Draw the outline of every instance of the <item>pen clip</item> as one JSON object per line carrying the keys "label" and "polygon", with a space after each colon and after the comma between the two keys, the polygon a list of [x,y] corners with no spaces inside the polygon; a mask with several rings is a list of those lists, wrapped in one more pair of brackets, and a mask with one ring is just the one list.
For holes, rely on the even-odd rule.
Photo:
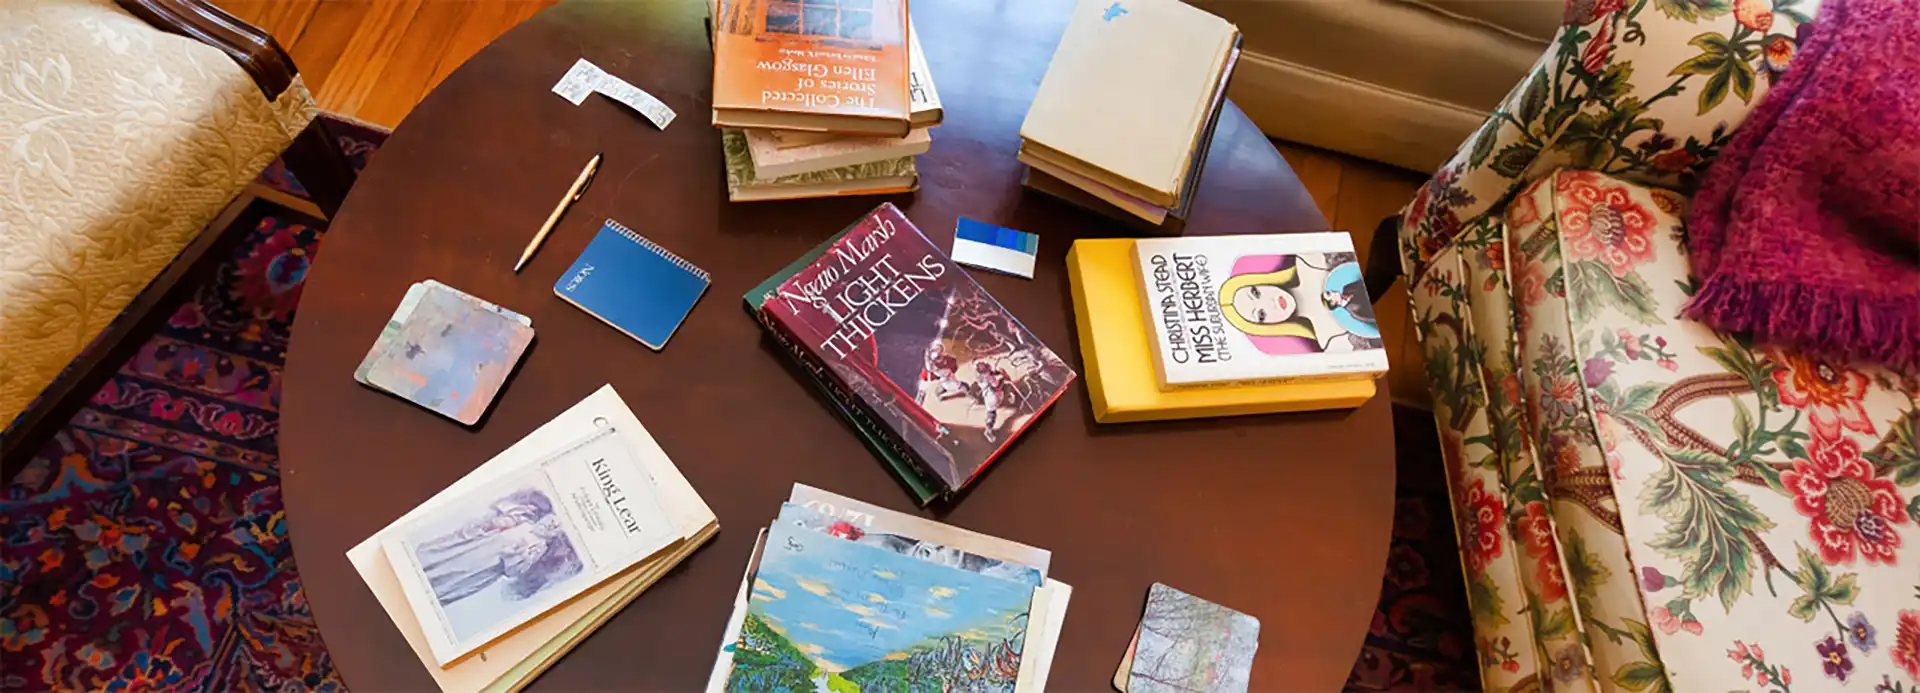
{"label": "pen clip", "polygon": [[582,181],[578,188],[568,202],[574,202],[581,198],[596,177],[598,172],[597,165],[592,171],[588,172],[586,179]]}

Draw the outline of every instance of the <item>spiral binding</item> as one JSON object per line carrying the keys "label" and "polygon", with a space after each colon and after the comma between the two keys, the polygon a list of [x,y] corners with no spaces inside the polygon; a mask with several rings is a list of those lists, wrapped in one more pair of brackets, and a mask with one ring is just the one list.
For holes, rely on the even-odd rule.
{"label": "spiral binding", "polygon": [[607,224],[614,229],[617,233],[651,251],[678,267],[697,276],[704,281],[710,281],[710,274],[669,250],[640,235],[616,221],[608,220]]}

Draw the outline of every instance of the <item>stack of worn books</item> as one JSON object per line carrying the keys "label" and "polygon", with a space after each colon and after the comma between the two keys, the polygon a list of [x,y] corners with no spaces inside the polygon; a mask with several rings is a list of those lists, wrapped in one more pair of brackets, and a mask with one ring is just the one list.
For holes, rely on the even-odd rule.
{"label": "stack of worn books", "polygon": [[1072,246],[1067,262],[1089,394],[1096,421],[1109,423],[1358,407],[1376,394],[1375,379],[1389,368],[1384,343],[1350,235],[1337,232],[1133,239],[1081,239]]}
{"label": "stack of worn books", "polygon": [[1233,24],[1177,0],[1132,0],[1122,4],[1101,0],[1079,0],[1023,124],[1018,159],[1029,166],[1024,185],[1152,232],[1180,233],[1189,217],[1239,50],[1241,34]]}
{"label": "stack of worn books", "polygon": [[932,243],[893,204],[885,203],[749,291],[744,297],[747,311],[789,352],[813,386],[822,392],[922,505],[963,490],[1064,393],[1077,374]]}
{"label": "stack of worn books", "polygon": [[347,552],[347,557],[442,691],[519,691],[718,532],[717,518],[612,387],[605,386]]}
{"label": "stack of worn books", "polygon": [[706,691],[710,693],[776,691],[974,691],[984,693],[1043,692],[1072,588],[1047,576],[1050,552],[893,511],[796,483],[775,521],[761,533],[748,563]]}
{"label": "stack of worn books", "polygon": [[824,5],[808,0],[720,0],[711,4],[714,69],[712,123],[721,129],[729,198],[732,202],[908,192],[919,187],[915,157],[931,149],[930,129],[942,122],[944,112],[904,0],[872,0]]}

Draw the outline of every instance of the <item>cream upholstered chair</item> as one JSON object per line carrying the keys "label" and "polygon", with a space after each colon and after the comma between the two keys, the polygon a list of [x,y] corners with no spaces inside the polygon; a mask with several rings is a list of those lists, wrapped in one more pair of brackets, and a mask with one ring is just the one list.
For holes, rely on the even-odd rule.
{"label": "cream upholstered chair", "polygon": [[241,189],[281,153],[323,212],[331,215],[352,180],[352,170],[322,129],[310,129],[318,110],[287,56],[266,34],[198,0],[0,0],[0,422],[9,425],[0,445],[0,461],[12,465],[69,416],[128,353],[127,337],[166,317],[154,310],[187,278],[219,258],[223,239],[202,231]]}
{"label": "cream upholstered chair", "polygon": [[1915,691],[1920,678],[1920,411],[1920,374],[1824,359],[1722,333],[1677,316],[1695,288],[1685,244],[1687,209],[1700,177],[1795,57],[1801,25],[1820,22],[1817,0],[1714,2],[1574,0],[1553,42],[1496,111],[1416,195],[1400,217],[1397,239],[1434,392],[1483,680],[1488,691]]}

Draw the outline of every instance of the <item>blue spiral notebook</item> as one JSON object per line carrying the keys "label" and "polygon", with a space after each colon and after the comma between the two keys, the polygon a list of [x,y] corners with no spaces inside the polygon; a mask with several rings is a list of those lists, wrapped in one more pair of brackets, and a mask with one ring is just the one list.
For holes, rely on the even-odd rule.
{"label": "blue spiral notebook", "polygon": [[708,273],[617,222],[609,220],[553,288],[556,295],[655,350],[661,350],[708,287],[711,280]]}

